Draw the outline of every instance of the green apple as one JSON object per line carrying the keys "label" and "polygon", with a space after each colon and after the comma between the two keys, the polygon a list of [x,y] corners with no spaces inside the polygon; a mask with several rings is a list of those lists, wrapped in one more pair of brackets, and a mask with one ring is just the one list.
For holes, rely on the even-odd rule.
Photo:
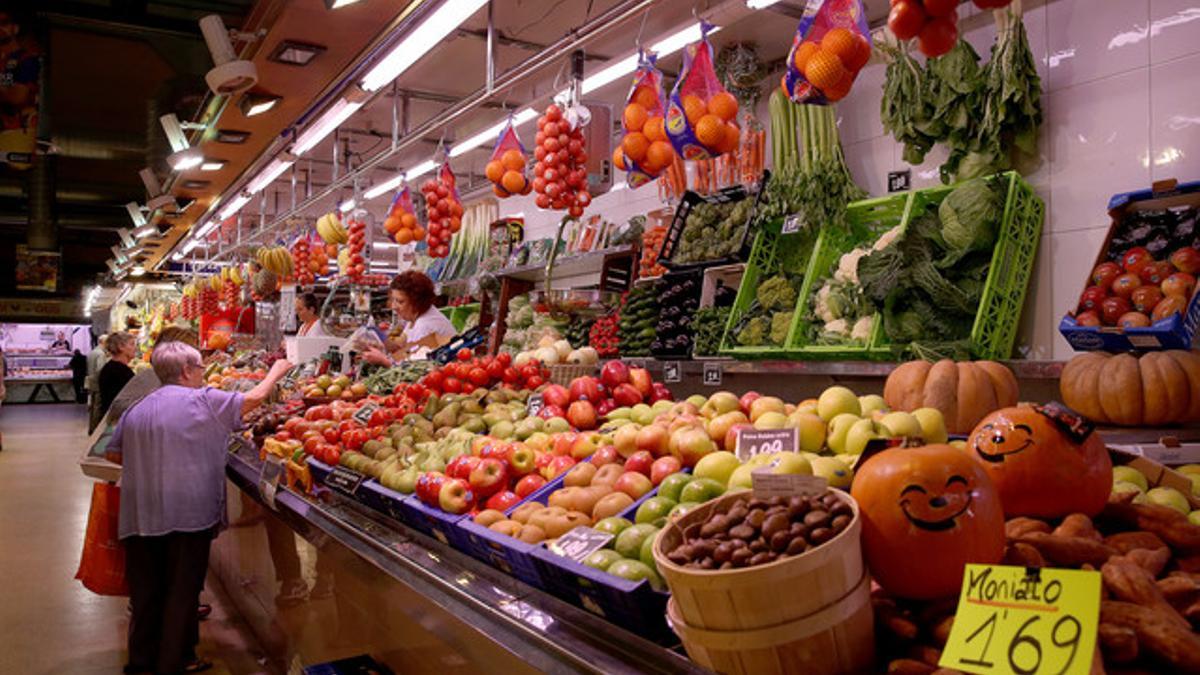
{"label": "green apple", "polygon": [[1200,474],[1200,464],[1187,464],[1175,468],[1175,470],[1181,473],[1186,474]]}
{"label": "green apple", "polygon": [[1139,495],[1144,494],[1145,490],[1138,484],[1126,481],[1116,481],[1113,483],[1112,494],[1119,494],[1131,492],[1137,492]]}
{"label": "green apple", "polygon": [[831,487],[842,488],[849,487],[853,476],[852,470],[836,458],[830,457],[820,457],[812,464],[812,473],[826,479]]}
{"label": "green apple", "polygon": [[700,505],[699,503],[693,502],[680,502],[674,507],[668,515],[668,521],[681,517]]}
{"label": "green apple", "polygon": [[1185,495],[1181,492],[1173,488],[1167,487],[1155,487],[1146,492],[1146,498],[1152,503],[1172,508],[1186,515],[1190,513],[1191,509],[1190,505]]}
{"label": "green apple", "polygon": [[[734,453],[727,451],[717,451],[705,455],[698,461],[693,470],[693,475],[698,478],[706,478],[714,480],[724,485],[728,484],[729,479],[732,474],[741,464]],[[664,486],[659,485],[659,494],[663,494]],[[680,481],[680,487],[688,481]],[[676,474],[686,479],[687,475]]]}
{"label": "green apple", "polygon": [[1195,511],[1191,511],[1188,515],[1188,520],[1191,524],[1196,525],[1200,525],[1200,509]]}
{"label": "green apple", "polygon": [[670,400],[662,399],[657,401],[656,401],[651,405],[651,409],[656,416],[670,410],[674,406],[675,402]]}
{"label": "green apple", "polygon": [[614,550],[610,549],[601,549],[594,552],[584,559],[583,564],[601,571],[605,571],[613,564],[624,559],[621,555]]}
{"label": "green apple", "polygon": [[897,411],[888,413],[882,417],[879,426],[880,435],[886,438],[923,437],[923,429],[918,419],[910,413]]}
{"label": "green apple", "polygon": [[683,486],[679,496],[679,502],[693,502],[702,503],[710,500],[722,495],[726,489],[725,484],[709,478],[696,478]]}
{"label": "green apple", "polygon": [[864,395],[859,397],[859,402],[861,410],[861,415],[865,417],[869,417],[873,411],[879,411],[888,412],[888,407],[883,397],[872,393],[871,395]]}
{"label": "green apple", "polygon": [[696,479],[696,476],[683,473],[674,473],[664,478],[658,487],[658,495],[672,500],[678,502],[680,501],[680,493],[686,485]]}
{"label": "green apple", "polygon": [[811,464],[803,455],[795,452],[781,452],[771,455],[772,459],[768,465],[771,466],[771,473],[776,474],[797,474],[812,475],[813,472]]}
{"label": "green apple", "polygon": [[609,574],[629,580],[634,581],[648,580],[651,586],[657,589],[664,589],[665,585],[662,579],[653,569],[636,559],[637,554],[630,559],[620,560],[614,563],[605,571]]}
{"label": "green apple", "polygon": [[652,423],[656,415],[655,411],[648,405],[644,403],[639,403],[631,409],[630,419],[635,422],[644,426]]}
{"label": "green apple", "polygon": [[815,399],[807,399],[797,404],[795,412],[799,412],[814,415],[818,415],[817,400]]}
{"label": "green apple", "polygon": [[633,525],[628,519],[616,516],[611,516],[598,521],[593,527],[594,529],[611,534],[615,537],[625,530]]}
{"label": "green apple", "polygon": [[912,414],[917,420],[921,429],[921,436],[927,444],[934,444],[945,443],[948,439],[948,435],[943,414],[938,409],[925,407],[914,410]]}
{"label": "green apple", "polygon": [[827,428],[823,420],[815,414],[797,411],[787,416],[787,426],[796,428],[798,432],[800,450],[811,452],[817,452],[824,446],[827,433]]}
{"label": "green apple", "polygon": [[826,441],[827,446],[836,453],[840,454],[845,452],[845,442],[847,433],[853,424],[858,422],[861,418],[856,415],[848,413],[844,413],[839,415],[829,422],[829,429]]}
{"label": "green apple", "polygon": [[817,405],[818,415],[825,421],[831,421],[840,414],[847,413],[861,417],[862,411],[858,398],[850,389],[843,386],[828,387],[820,396]]}
{"label": "green apple", "polygon": [[548,434],[564,433],[571,430],[571,424],[564,418],[555,416],[548,419],[544,422],[543,431]]}
{"label": "green apple", "polygon": [[648,537],[643,543],[639,553],[639,561],[658,573],[657,564],[653,555],[653,550],[656,537]]}
{"label": "green apple", "polygon": [[694,406],[698,409],[702,408],[706,404],[708,400],[704,395],[695,394],[687,397],[686,401]]}
{"label": "green apple", "polygon": [[667,514],[677,505],[676,501],[669,499],[665,497],[655,496],[643,502],[638,508],[635,515],[635,522],[639,524],[646,523],[652,523],[660,527],[665,523]]}
{"label": "green apple", "polygon": [[860,455],[865,449],[869,441],[877,437],[872,421],[867,419],[863,419],[854,423],[847,432],[843,450],[837,454],[845,454]]}
{"label": "green apple", "polygon": [[637,559],[640,554],[640,549],[645,539],[654,537],[659,528],[651,524],[645,523],[640,523],[627,528],[617,535],[614,545],[614,549],[625,558]]}
{"label": "green apple", "polygon": [[834,458],[842,462],[846,466],[852,469],[852,471],[862,455],[843,454],[834,456]]}
{"label": "green apple", "polygon": [[732,491],[732,490],[749,489],[752,487],[752,471],[759,467],[750,463],[746,463],[735,470],[731,475],[726,489]]}
{"label": "green apple", "polygon": [[1141,487],[1139,491],[1143,492],[1149,489],[1148,481],[1144,474],[1132,467],[1128,466],[1117,466],[1112,469],[1113,480],[1114,484],[1121,482],[1126,482],[1135,484]]}
{"label": "green apple", "polygon": [[783,412],[770,411],[761,414],[753,424],[756,429],[784,429],[788,424],[788,418]]}

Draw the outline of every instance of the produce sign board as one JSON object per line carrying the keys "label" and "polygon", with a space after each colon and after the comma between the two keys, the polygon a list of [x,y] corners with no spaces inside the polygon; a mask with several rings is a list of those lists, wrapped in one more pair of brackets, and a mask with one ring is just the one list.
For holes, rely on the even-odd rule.
{"label": "produce sign board", "polygon": [[1053,673],[1067,675],[1084,675],[1089,673],[1095,651],[1101,591],[1101,573],[1092,571],[968,564],[965,569],[959,603],[951,633],[938,665],[972,673]]}
{"label": "produce sign board", "polygon": [[719,386],[722,381],[722,369],[721,364],[708,362],[703,365],[703,384],[707,386]]}
{"label": "produce sign board", "polygon": [[342,466],[335,466],[326,477],[324,482],[327,487],[333,490],[347,495],[353,497],[366,478],[364,474],[359,473]]}
{"label": "produce sign board", "polygon": [[593,529],[585,526],[578,526],[564,534],[547,546],[551,551],[581,564],[590,555],[605,546],[615,538],[612,534]]}
{"label": "produce sign board", "polygon": [[368,426],[373,413],[379,409],[379,405],[369,402],[361,406],[352,416],[353,419],[364,426]]}
{"label": "produce sign board", "polygon": [[676,383],[681,381],[681,364],[677,361],[669,361],[664,363],[663,368],[663,383]]}
{"label": "produce sign board", "polygon": [[798,448],[798,429],[794,428],[776,429],[756,429],[744,428],[737,431],[736,437],[735,454],[740,461],[744,462],[757,455],[784,452],[796,452]]}
{"label": "produce sign board", "polygon": [[762,499],[770,499],[775,497],[812,496],[824,494],[828,487],[828,482],[824,477],[804,474],[780,474],[772,473],[772,468],[770,464],[752,472],[752,490],[755,498]]}
{"label": "produce sign board", "polygon": [[544,400],[542,394],[532,394],[527,401],[527,415],[531,417],[537,415],[544,407]]}

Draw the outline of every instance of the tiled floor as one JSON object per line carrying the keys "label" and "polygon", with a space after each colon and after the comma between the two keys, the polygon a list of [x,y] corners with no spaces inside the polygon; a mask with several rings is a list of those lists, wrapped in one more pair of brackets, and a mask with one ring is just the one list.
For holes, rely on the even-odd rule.
{"label": "tiled floor", "polygon": [[[0,580],[0,632],[4,642],[0,652],[0,675],[95,675],[120,672],[126,660],[127,599],[96,596],[75,580],[88,512],[93,481],[83,476],[76,465],[86,439],[86,412],[84,406],[62,405],[4,405],[0,410],[0,432],[3,436],[3,449],[0,453]],[[248,628],[231,609],[232,605],[211,579],[202,597],[214,606],[213,616],[201,624],[200,654],[217,664],[211,673],[237,675],[268,672],[255,658],[261,652]]]}

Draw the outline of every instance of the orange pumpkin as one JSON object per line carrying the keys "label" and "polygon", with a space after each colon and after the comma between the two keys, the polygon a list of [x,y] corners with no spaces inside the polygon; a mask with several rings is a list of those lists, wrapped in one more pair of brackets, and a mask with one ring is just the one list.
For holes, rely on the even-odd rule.
{"label": "orange pumpkin", "polygon": [[996,486],[1007,517],[1025,516],[1043,518],[1059,518],[1074,513],[1097,515],[1106,503],[1112,486],[1112,465],[1103,441],[1087,427],[1078,436],[1067,429],[1066,421],[1053,420],[1050,416],[1060,413],[1074,415],[1065,408],[1053,404],[1049,406],[1021,406],[1001,409],[983,419],[968,440],[968,453],[988,474]]}
{"label": "orange pumpkin", "polygon": [[946,359],[934,363],[918,360],[902,364],[890,373],[885,383],[884,398],[890,409],[909,412],[924,407],[932,407],[941,411],[949,432],[953,434],[969,434],[984,416],[1000,408],[1016,405],[1019,399],[1018,383],[1012,372],[1004,365],[991,361],[957,362]]}
{"label": "orange pumpkin", "polygon": [[850,493],[860,505],[862,520],[862,539],[867,562],[876,581],[891,594],[905,598],[930,599],[956,595],[959,591],[964,568],[967,563],[993,564],[1002,558],[1005,546],[1004,519],[1000,499],[989,477],[965,452],[948,445],[930,445],[920,447],[888,449],[868,459],[857,473]]}

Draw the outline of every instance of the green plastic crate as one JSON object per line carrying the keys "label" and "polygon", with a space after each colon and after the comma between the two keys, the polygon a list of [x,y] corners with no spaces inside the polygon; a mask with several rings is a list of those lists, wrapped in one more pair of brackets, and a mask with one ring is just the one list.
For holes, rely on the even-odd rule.
{"label": "green plastic crate", "polygon": [[[777,359],[791,357],[786,345],[790,343],[791,331],[783,346],[766,345],[749,347],[737,344],[734,328],[741,320],[754,300],[761,278],[768,276],[781,266],[796,269],[808,270],[813,246],[813,235],[808,233],[781,234],[783,218],[761,223],[758,227],[751,250],[725,330],[719,352],[723,356],[730,356],[741,359]],[[797,303],[803,296],[803,286],[797,296]]]}
{"label": "green plastic crate", "polygon": [[847,207],[847,222],[849,226],[847,230],[822,229],[808,267],[789,337],[789,352],[801,360],[884,360],[892,357],[890,349],[878,346],[883,337],[882,318],[876,313],[871,334],[864,345],[822,345],[809,343],[809,329],[817,319],[812,310],[811,300],[831,274],[840,257],[856,248],[872,244],[888,231],[907,221],[908,211],[913,198],[912,192],[854,202]]}
{"label": "green plastic crate", "polygon": [[456,331],[462,333],[467,317],[480,310],[480,303],[470,303],[453,307],[442,308],[443,313],[449,318]]}

